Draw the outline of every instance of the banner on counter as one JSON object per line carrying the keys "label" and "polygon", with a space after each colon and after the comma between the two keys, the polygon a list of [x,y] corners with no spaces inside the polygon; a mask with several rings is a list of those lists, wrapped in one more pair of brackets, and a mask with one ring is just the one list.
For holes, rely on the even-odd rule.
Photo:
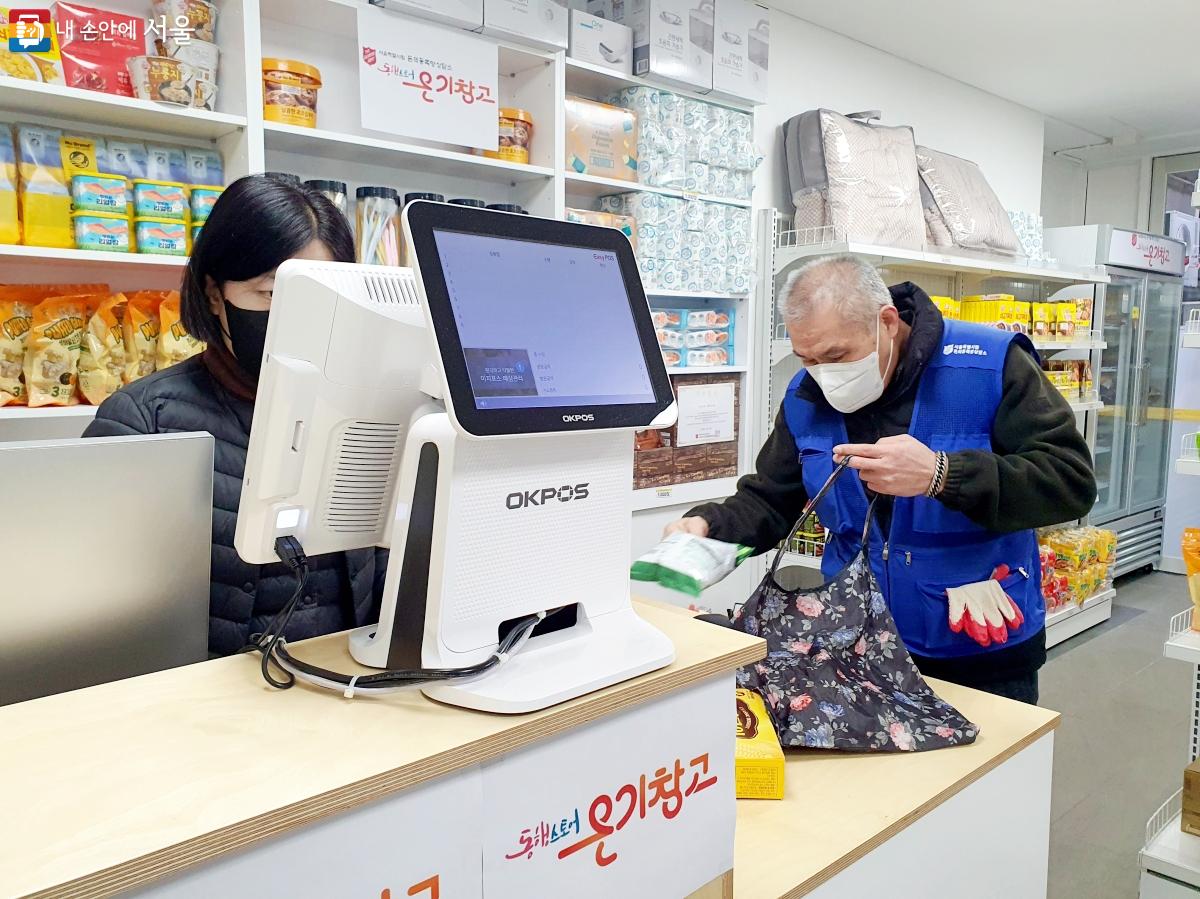
{"label": "banner on counter", "polygon": [[724,676],[578,729],[484,765],[484,878],[488,895],[509,896],[569,896],[573,899],[608,899],[615,896],[686,896],[732,869],[735,816],[733,676]]}
{"label": "banner on counter", "polygon": [[362,127],[406,137],[491,150],[498,149],[499,69],[497,44],[457,31],[419,22],[367,5],[358,8],[359,72]]}

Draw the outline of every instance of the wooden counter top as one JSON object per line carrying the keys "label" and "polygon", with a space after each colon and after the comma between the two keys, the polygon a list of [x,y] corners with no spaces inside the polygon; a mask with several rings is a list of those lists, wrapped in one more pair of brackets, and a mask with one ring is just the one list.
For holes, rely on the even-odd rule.
{"label": "wooden counter top", "polygon": [[[110,895],[326,816],[512,751],[761,658],[766,650],[762,641],[649,604],[637,604],[639,613],[673,639],[678,659],[669,667],[541,712],[517,716],[492,715],[440,706],[415,693],[345,700],[330,692],[301,686],[280,693],[261,681],[258,656],[241,655],[0,708],[0,790],[5,812],[0,828],[0,896],[71,895],[74,899]],[[343,634],[296,645],[295,655],[342,670],[354,670]]]}
{"label": "wooden counter top", "polygon": [[787,751],[785,800],[738,800],[733,896],[754,899],[802,897],[1056,727],[1060,716],[1055,712],[1011,701],[949,683],[929,679],[936,692],[982,728],[978,740],[969,746],[919,753],[869,754]]}

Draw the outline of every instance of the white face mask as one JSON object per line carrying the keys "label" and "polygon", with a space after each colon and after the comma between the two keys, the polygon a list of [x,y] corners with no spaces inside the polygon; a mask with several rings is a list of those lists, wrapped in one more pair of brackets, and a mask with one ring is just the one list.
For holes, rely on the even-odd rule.
{"label": "white face mask", "polygon": [[[860,360],[851,362],[829,363],[806,366],[807,370],[817,382],[827,400],[833,408],[844,414],[854,412],[875,401],[882,395],[885,386],[879,365],[879,342],[883,326],[877,317],[877,349]],[[895,343],[889,340],[888,368],[890,368]]]}

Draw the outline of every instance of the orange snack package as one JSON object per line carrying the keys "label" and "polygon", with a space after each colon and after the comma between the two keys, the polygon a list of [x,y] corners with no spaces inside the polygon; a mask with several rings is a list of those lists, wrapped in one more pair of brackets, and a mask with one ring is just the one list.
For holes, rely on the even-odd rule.
{"label": "orange snack package", "polygon": [[77,368],[83,332],[90,314],[102,298],[95,295],[54,296],[42,301],[34,309],[24,364],[24,373],[29,407],[74,405],[79,402],[75,394],[77,382]]}
{"label": "orange snack package", "polygon": [[0,285],[0,405],[24,405],[26,401],[24,363],[34,307],[43,300],[53,296],[100,293],[108,290],[104,284],[67,284],[61,285],[32,284],[28,285]]}
{"label": "orange snack package", "polygon": [[178,291],[172,291],[164,300],[159,308],[160,332],[156,358],[158,370],[164,370],[197,354],[205,349],[205,344],[187,332],[181,320],[180,297]]}
{"label": "orange snack package", "polygon": [[98,405],[122,387],[126,357],[122,323],[124,318],[127,300],[124,294],[116,293],[104,299],[90,318],[82,339],[78,368],[78,385],[83,399],[93,405]]}
{"label": "orange snack package", "polygon": [[154,372],[160,331],[159,308],[172,291],[140,291],[128,295],[126,312],[122,323],[125,349],[124,383],[129,384]]}

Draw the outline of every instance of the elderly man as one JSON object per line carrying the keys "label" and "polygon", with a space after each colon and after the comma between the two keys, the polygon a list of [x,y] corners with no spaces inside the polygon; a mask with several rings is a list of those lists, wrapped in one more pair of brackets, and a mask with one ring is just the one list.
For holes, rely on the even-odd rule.
{"label": "elderly man", "polygon": [[[1046,658],[1038,547],[1033,529],[1087,515],[1094,503],[1096,488],[1089,453],[1067,402],[1043,375],[1031,343],[1024,336],[957,321],[945,321],[924,291],[909,282],[888,289],[872,264],[844,254],[807,263],[789,276],[778,298],[794,351],[805,367],[788,388],[773,430],[757,460],[757,472],[742,479],[735,494],[723,503],[700,506],[667,528],[770,550],[787,534],[802,508],[844,457],[851,456],[850,466],[817,509],[831,535],[822,564],[826,576],[834,575],[858,552],[870,501],[876,498],[869,550],[872,567],[902,636],[922,673],[1032,703],[1038,700],[1038,670]],[[951,607],[946,589],[979,582],[990,600]],[[997,577],[1003,592],[986,582]]]}

